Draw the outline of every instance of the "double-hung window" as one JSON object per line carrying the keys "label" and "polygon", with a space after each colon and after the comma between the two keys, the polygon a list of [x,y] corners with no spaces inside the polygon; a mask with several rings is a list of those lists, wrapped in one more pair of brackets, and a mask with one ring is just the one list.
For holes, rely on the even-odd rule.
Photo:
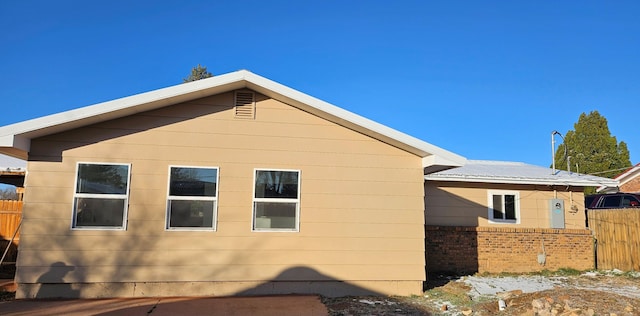
{"label": "double-hung window", "polygon": [[253,231],[299,231],[300,182],[300,171],[294,170],[272,170],[256,169],[254,175],[253,222]]}
{"label": "double-hung window", "polygon": [[517,191],[490,190],[488,193],[488,215],[490,222],[507,223],[519,223],[520,217],[519,192]]}
{"label": "double-hung window", "polygon": [[169,184],[167,204],[166,229],[171,230],[215,230],[216,226],[218,179],[218,167],[193,167],[171,166],[169,173]]}
{"label": "double-hung window", "polygon": [[122,230],[126,229],[130,172],[130,164],[100,163],[78,163],[77,168],[73,208],[72,228],[79,229],[117,229]]}

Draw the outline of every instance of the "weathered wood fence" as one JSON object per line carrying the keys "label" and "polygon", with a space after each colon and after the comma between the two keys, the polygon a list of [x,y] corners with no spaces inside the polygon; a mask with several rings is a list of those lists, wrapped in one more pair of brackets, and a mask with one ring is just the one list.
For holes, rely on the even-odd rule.
{"label": "weathered wood fence", "polygon": [[23,201],[7,200],[0,200],[0,256],[5,255],[3,263],[14,262],[17,255],[17,249],[20,239],[19,227],[22,213]]}
{"label": "weathered wood fence", "polygon": [[624,271],[640,271],[640,209],[613,209],[609,210],[588,210],[588,222],[589,228],[593,231],[596,242],[596,260],[597,268],[605,270],[614,269],[618,269]]}

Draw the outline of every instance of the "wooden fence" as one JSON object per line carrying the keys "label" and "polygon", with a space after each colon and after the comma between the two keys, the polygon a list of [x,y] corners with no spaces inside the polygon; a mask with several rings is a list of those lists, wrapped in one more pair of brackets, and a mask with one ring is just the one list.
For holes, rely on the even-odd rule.
{"label": "wooden fence", "polygon": [[589,228],[593,231],[596,242],[596,267],[603,270],[616,269],[624,271],[640,271],[640,209],[613,209],[609,210],[588,210],[588,222]]}
{"label": "wooden fence", "polygon": [[2,264],[15,262],[17,255],[17,250],[20,239],[20,234],[19,229],[21,219],[23,202],[22,201],[8,200],[0,200],[0,256],[2,256]]}

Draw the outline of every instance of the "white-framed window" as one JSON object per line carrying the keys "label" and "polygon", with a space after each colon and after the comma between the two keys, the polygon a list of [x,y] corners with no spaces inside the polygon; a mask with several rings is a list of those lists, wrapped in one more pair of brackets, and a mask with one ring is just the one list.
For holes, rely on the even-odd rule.
{"label": "white-framed window", "polygon": [[72,229],[107,229],[126,230],[130,174],[131,164],[107,163],[79,162],[77,166],[73,208]]}
{"label": "white-framed window", "polygon": [[291,231],[295,232],[299,231],[300,182],[300,170],[254,169],[253,219],[252,231]]}
{"label": "white-framed window", "polygon": [[206,230],[215,231],[216,227],[219,171],[217,167],[169,166],[169,173],[166,222],[166,230]]}
{"label": "white-framed window", "polygon": [[520,200],[518,191],[494,190],[488,190],[488,217],[490,222],[499,223],[520,223]]}

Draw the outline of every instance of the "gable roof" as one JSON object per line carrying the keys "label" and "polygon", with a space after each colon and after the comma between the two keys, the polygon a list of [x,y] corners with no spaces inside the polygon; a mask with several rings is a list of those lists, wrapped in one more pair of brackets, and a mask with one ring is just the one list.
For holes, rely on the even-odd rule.
{"label": "gable roof", "polygon": [[588,187],[594,187],[605,185],[617,186],[618,182],[617,180],[582,174],[558,170],[552,175],[552,169],[524,163],[518,162],[474,160],[468,160],[466,165],[462,167],[438,172],[431,174],[425,176],[425,180],[440,181],[474,182],[491,183],[514,184],[557,185],[577,186]]}
{"label": "gable roof", "polygon": [[636,164],[636,165],[629,168],[622,173],[613,178],[619,181],[619,185],[615,187],[607,186],[603,185],[596,190],[598,192],[618,192],[618,186],[623,186],[623,185],[639,176],[640,176],[640,163]]}
{"label": "gable roof", "polygon": [[453,153],[353,113],[298,91],[245,70],[238,71],[135,95],[9,125],[0,128],[0,153],[27,160],[31,139],[129,115],[234,90],[247,88],[345,127],[361,133],[421,157],[425,174],[464,165],[466,158]]}

